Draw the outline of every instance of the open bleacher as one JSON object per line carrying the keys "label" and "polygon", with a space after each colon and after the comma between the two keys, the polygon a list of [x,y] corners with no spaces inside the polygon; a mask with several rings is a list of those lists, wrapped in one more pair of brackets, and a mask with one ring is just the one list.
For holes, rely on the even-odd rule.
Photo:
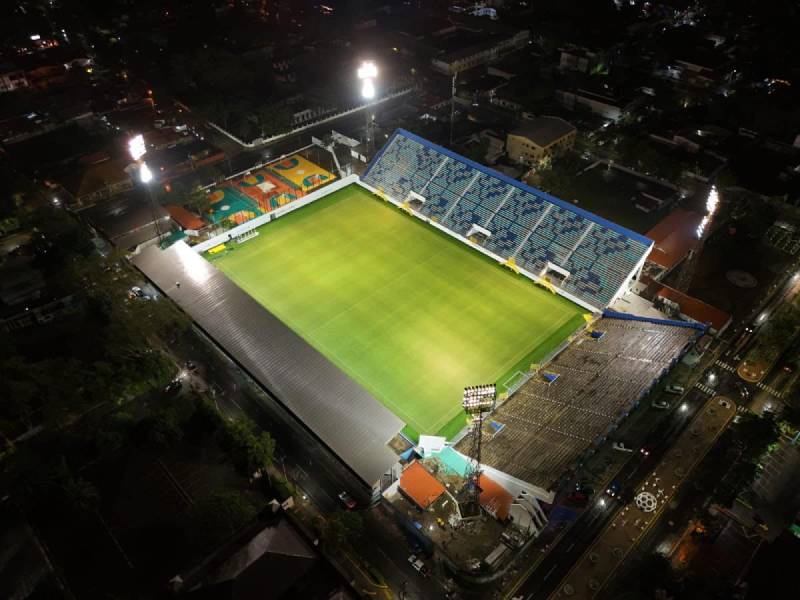
{"label": "open bleacher", "polygon": [[652,245],[649,239],[469,160],[401,129],[397,131],[373,161],[362,179],[367,183],[398,202],[404,202],[412,191],[424,199],[417,213],[466,238],[475,224],[491,233],[483,243],[484,248],[504,260],[513,259],[518,266],[536,277],[548,277],[560,291],[590,307],[601,309],[607,306],[641,266]]}
{"label": "open bleacher", "polygon": [[[703,331],[687,324],[607,317],[597,321],[592,328],[605,334],[599,337],[586,333],[570,345],[545,367],[546,372],[559,374],[551,383],[544,377],[533,377],[491,415],[491,420],[505,426],[499,431],[485,427],[483,433],[483,463],[544,490],[553,490],[562,476],[578,463],[587,450],[607,436],[656,382],[681,356]],[[471,441],[465,439],[457,448],[464,452]]]}

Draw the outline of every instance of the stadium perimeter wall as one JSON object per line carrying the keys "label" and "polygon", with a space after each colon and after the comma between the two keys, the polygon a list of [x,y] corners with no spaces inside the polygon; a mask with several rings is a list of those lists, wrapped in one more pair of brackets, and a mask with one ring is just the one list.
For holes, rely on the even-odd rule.
{"label": "stadium perimeter wall", "polygon": [[[410,214],[442,232],[458,240],[468,246],[482,253],[502,265],[506,264],[506,260],[483,247],[474,243],[467,238],[418,213],[411,211]],[[553,286],[559,295],[568,299],[579,306],[593,313],[598,313],[599,309],[556,286]],[[399,208],[404,208],[401,202],[380,191],[376,188],[359,179],[357,183],[364,188],[393,204]],[[526,277],[536,283],[540,283],[542,279],[524,268],[517,266],[516,268]],[[629,282],[633,274],[631,274],[622,287],[624,288]]]}
{"label": "stadium perimeter wall", "polygon": [[210,239],[193,246],[194,251],[201,254],[214,247],[229,241],[239,235],[246,233],[282,216],[309,204],[327,195],[359,181],[358,175],[353,174],[337,180],[302,197],[284,206],[250,220]]}

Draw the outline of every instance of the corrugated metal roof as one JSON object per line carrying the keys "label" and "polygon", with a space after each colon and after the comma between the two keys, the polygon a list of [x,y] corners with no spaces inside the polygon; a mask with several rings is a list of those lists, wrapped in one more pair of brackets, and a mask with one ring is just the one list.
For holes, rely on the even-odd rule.
{"label": "corrugated metal roof", "polygon": [[174,300],[254,378],[267,389],[351,468],[364,482],[371,485],[399,459],[386,443],[399,432],[404,423],[357,383],[183,242],[178,242],[164,251],[152,246],[133,258],[134,264],[167,295]]}

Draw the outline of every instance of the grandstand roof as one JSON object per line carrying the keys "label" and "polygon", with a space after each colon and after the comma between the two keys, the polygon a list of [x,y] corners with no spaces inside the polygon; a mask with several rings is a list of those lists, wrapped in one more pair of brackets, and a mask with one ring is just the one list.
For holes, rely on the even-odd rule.
{"label": "grandstand roof", "polygon": [[411,190],[428,198],[419,211],[421,215],[464,238],[474,224],[493,232],[483,245],[486,249],[502,259],[514,258],[517,265],[533,276],[541,276],[549,265],[556,265],[570,274],[556,286],[562,293],[587,307],[604,308],[617,295],[652,247],[650,239],[537,189],[524,184],[399,128],[372,160],[362,180],[398,201],[403,201]]}
{"label": "grandstand roof", "polygon": [[164,251],[151,246],[133,258],[133,262],[161,291],[168,295],[245,370],[291,412],[366,483],[370,486],[397,462],[398,458],[386,444],[405,424],[364,389],[185,243],[178,242]]}
{"label": "grandstand roof", "polygon": [[422,509],[425,510],[439,498],[445,491],[444,486],[432,475],[428,472],[420,462],[415,461],[404,469],[401,475],[399,483],[399,487],[405,495]]}

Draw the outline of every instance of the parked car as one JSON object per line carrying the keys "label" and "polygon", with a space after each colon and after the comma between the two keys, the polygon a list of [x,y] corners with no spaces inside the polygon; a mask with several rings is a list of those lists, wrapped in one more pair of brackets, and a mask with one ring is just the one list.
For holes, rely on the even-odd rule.
{"label": "parked car", "polygon": [[670,384],[666,386],[665,391],[666,393],[676,395],[681,395],[685,393],[685,389],[684,386],[677,384]]}
{"label": "parked car", "polygon": [[414,569],[424,577],[426,577],[429,575],[429,571],[427,567],[422,560],[417,557],[418,556],[413,554],[408,557],[408,561]]}
{"label": "parked car", "polygon": [[662,410],[666,410],[670,408],[670,403],[663,400],[654,400],[652,403],[652,407],[658,409]]}
{"label": "parked car", "polygon": [[353,510],[357,505],[356,501],[345,491],[343,491],[338,494],[338,498],[345,508],[349,510]]}

